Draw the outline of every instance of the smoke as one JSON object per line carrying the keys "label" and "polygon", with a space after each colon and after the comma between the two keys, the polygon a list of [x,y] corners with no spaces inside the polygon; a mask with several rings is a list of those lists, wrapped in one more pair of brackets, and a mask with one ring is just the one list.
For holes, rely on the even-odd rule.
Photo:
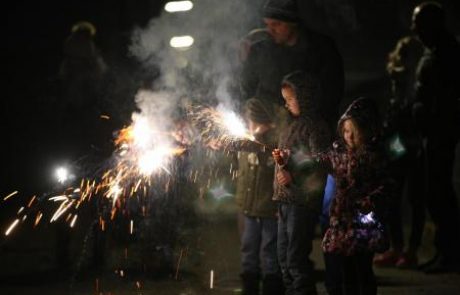
{"label": "smoke", "polygon": [[[139,113],[133,113],[133,121],[135,122],[141,118],[148,118],[150,122],[158,132],[166,132],[171,129],[172,119],[175,115],[175,107],[179,103],[177,97],[168,92],[162,91],[153,92],[153,91],[145,89],[141,89],[136,93],[135,101],[140,111]],[[165,118],[170,118],[166,120]]]}
{"label": "smoke", "polygon": [[[136,28],[133,32],[129,49],[130,54],[138,60],[147,69],[159,68],[161,74],[155,85],[155,89],[166,89],[172,92],[177,96],[186,96],[197,102],[211,102],[215,100],[227,106],[234,105],[237,95],[238,83],[235,78],[238,68],[238,52],[239,40],[252,29],[260,23],[260,11],[263,0],[252,1],[242,0],[199,0],[193,1],[194,7],[190,11],[175,13],[169,13],[165,11],[157,18],[151,20],[145,28]],[[183,50],[171,47],[169,43],[173,36],[193,36],[194,42],[190,49]]]}
{"label": "smoke", "polygon": [[[175,115],[180,114],[182,106],[186,103],[201,104],[218,106],[227,110],[234,110],[238,109],[239,89],[237,76],[239,64],[239,41],[251,30],[260,26],[262,18],[260,14],[263,0],[195,0],[193,10],[176,13],[168,13],[164,10],[159,17],[150,20],[147,26],[135,28],[132,33],[129,54],[142,64],[145,72],[160,73],[159,77],[150,82],[147,89],[140,90],[136,97],[136,103],[140,112],[133,115],[133,122],[143,118],[148,120],[150,125],[161,125],[164,131],[174,127]],[[211,155],[204,150],[196,148],[193,152],[190,165],[190,169],[196,170],[194,175],[199,174],[201,179],[207,179],[204,174],[209,173],[209,178],[217,179],[216,169],[206,169],[207,165],[212,166],[217,163],[222,164],[216,155]],[[191,36],[194,41],[191,47],[187,49],[178,49],[170,46],[170,39],[176,36]]]}

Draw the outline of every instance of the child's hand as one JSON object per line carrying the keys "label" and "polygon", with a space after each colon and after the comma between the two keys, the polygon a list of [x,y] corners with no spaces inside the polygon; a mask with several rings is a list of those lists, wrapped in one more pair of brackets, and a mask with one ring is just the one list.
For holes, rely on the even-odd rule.
{"label": "child's hand", "polygon": [[290,173],[287,171],[282,169],[280,170],[279,170],[276,176],[277,180],[279,184],[285,186],[291,183],[292,181],[292,177]]}
{"label": "child's hand", "polygon": [[272,151],[272,155],[275,161],[278,165],[283,165],[284,163],[283,154],[282,156],[282,151],[279,149],[275,149]]}

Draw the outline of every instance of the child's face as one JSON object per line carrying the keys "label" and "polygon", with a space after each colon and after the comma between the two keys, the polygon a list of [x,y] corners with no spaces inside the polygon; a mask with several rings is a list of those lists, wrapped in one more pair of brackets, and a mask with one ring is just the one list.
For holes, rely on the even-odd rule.
{"label": "child's face", "polygon": [[283,86],[282,89],[282,95],[286,103],[285,105],[286,107],[293,116],[299,116],[300,114],[300,110],[297,98],[297,96],[293,88],[289,86]]}
{"label": "child's face", "polygon": [[345,121],[344,121],[343,125],[342,130],[343,137],[346,144],[349,149],[355,149],[361,146],[363,143],[362,135],[353,120],[349,119]]}

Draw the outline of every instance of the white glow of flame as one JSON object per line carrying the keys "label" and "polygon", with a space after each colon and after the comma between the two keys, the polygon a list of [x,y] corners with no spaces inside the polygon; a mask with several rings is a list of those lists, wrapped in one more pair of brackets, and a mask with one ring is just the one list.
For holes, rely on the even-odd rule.
{"label": "white glow of flame", "polygon": [[191,10],[193,7],[193,3],[190,1],[173,1],[166,3],[164,8],[167,12],[171,13],[187,11]]}
{"label": "white glow of flame", "polygon": [[230,111],[221,111],[222,113],[223,121],[224,125],[232,136],[241,137],[250,137],[250,136],[246,127],[242,119],[235,114],[234,112]]}
{"label": "white glow of flame", "polygon": [[139,118],[135,123],[133,129],[134,144],[139,147],[143,148],[147,147],[150,142],[151,142],[152,132],[151,128],[149,126],[147,119],[143,118]]}
{"label": "white glow of flame", "polygon": [[192,46],[194,42],[194,41],[193,37],[187,35],[185,36],[176,36],[170,39],[170,46],[174,48],[186,49]]}
{"label": "white glow of flame", "polygon": [[116,183],[112,185],[111,185],[107,194],[108,199],[109,198],[112,198],[114,203],[115,203],[116,199],[119,197],[123,190],[122,189],[119,185],[120,184]]}
{"label": "white glow of flame", "polygon": [[66,168],[62,167],[60,167],[56,169],[55,173],[56,179],[57,177],[58,182],[62,184],[63,183],[69,179],[69,172]]}
{"label": "white glow of flame", "polygon": [[138,164],[139,169],[141,173],[147,176],[150,175],[158,169],[163,167],[169,156],[171,155],[170,150],[167,146],[159,146],[152,150],[149,150],[139,157]]}

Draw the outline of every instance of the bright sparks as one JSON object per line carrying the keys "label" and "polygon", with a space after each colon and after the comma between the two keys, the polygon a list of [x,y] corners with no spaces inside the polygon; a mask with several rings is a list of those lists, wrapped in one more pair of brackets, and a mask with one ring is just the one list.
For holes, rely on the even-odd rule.
{"label": "bright sparks", "polygon": [[4,197],[3,201],[5,201],[18,193],[18,191],[15,191],[13,192],[8,195]]}
{"label": "bright sparks", "polygon": [[59,183],[61,183],[61,184],[65,182],[69,179],[69,173],[67,169],[63,167],[60,167],[56,169],[55,175]]}
{"label": "bright sparks", "polygon": [[254,138],[253,136],[249,134],[248,130],[245,125],[242,119],[235,114],[234,112],[225,110],[220,110],[223,119],[223,123],[230,135],[240,138],[244,138],[253,140]]}
{"label": "bright sparks", "polygon": [[15,227],[16,227],[20,220],[18,219],[16,219],[8,228],[5,232],[5,236],[8,236]]}

